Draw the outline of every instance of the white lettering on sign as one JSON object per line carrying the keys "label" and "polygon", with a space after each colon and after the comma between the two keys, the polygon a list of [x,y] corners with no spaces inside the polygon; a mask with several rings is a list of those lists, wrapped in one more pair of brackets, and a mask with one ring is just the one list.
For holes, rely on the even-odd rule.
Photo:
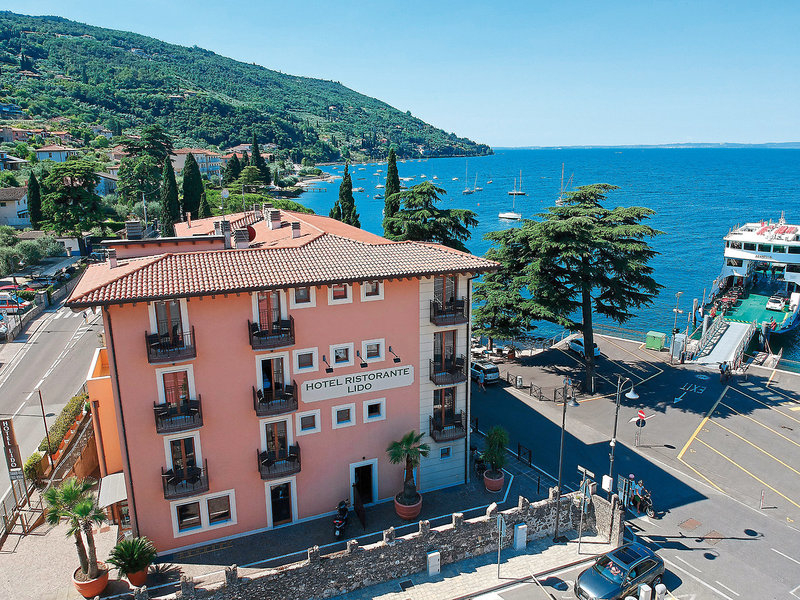
{"label": "white lettering on sign", "polygon": [[692,393],[703,394],[706,389],[706,387],[693,384],[687,383],[679,389],[685,391],[694,392]]}
{"label": "white lettering on sign", "polygon": [[306,402],[313,402],[349,396],[355,394],[368,393],[412,385],[414,381],[414,370],[412,365],[405,365],[391,368],[306,381],[301,384],[301,401]]}

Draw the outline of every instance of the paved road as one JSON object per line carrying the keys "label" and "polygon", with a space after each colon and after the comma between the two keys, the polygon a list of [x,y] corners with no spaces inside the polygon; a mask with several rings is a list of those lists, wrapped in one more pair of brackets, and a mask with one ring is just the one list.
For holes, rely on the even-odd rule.
{"label": "paved road", "polygon": [[[4,418],[13,416],[16,436],[24,459],[34,451],[44,436],[44,428],[37,390],[41,389],[47,421],[49,426],[69,399],[84,383],[92,356],[99,343],[97,333],[102,329],[100,315],[91,315],[87,325],[82,314],[77,314],[65,307],[58,307],[48,311],[29,325],[25,333],[2,349],[2,355],[9,361],[0,366],[0,414]],[[0,496],[4,495],[9,487],[8,473],[4,465],[0,465]]]}
{"label": "paved road", "polygon": [[[593,470],[598,479],[609,470],[609,443],[614,420],[614,386],[617,374],[631,377],[641,398],[621,401],[614,476],[633,473],[652,489],[657,519],[633,518],[628,535],[653,546],[665,560],[671,577],[666,582],[675,598],[712,597],[733,600],[756,597],[800,599],[800,468],[796,459],[800,445],[800,414],[798,396],[800,381],[783,376],[770,380],[770,372],[749,375],[747,381],[734,381],[723,387],[716,372],[688,366],[673,367],[635,345],[604,338],[601,342],[600,376],[607,382],[600,388],[610,395],[580,398],[580,407],[568,408],[564,458],[564,483],[573,490],[579,482],[577,464]],[[496,422],[509,429],[512,447],[520,443],[531,449],[536,465],[557,476],[562,406],[535,400],[520,391],[495,386],[483,394],[474,387],[472,410],[482,432]],[[636,411],[644,410],[647,418],[639,447],[634,447]],[[555,352],[551,361],[566,368],[578,361],[574,354]],[[531,380],[536,374],[514,366],[511,371]],[[761,510],[761,489],[767,499]]]}

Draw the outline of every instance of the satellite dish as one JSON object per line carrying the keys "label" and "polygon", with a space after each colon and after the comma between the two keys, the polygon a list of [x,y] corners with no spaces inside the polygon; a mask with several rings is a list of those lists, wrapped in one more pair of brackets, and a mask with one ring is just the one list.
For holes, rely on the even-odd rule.
{"label": "satellite dish", "polygon": [[251,242],[255,239],[256,235],[256,231],[255,230],[252,226],[248,225],[247,227],[248,237],[248,241]]}
{"label": "satellite dish", "polygon": [[221,194],[222,198],[226,199],[228,198],[230,194],[228,189],[223,189],[221,192]]}

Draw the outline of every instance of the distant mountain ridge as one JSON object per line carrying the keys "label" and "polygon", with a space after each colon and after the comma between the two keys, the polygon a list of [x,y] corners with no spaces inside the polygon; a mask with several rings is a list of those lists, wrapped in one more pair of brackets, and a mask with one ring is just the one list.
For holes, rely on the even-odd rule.
{"label": "distant mountain ridge", "polygon": [[43,118],[64,117],[105,125],[114,131],[156,121],[187,145],[213,145],[223,147],[251,141],[254,129],[262,143],[275,143],[279,148],[294,151],[294,158],[306,157],[317,161],[383,157],[393,143],[402,157],[479,155],[492,153],[488,146],[448,133],[376,99],[352,90],[336,82],[288,75],[253,64],[242,63],[201,48],[179,46],[137,34],[86,25],[59,17],[35,17],[0,11],[0,57],[2,101],[19,104],[30,116]]}

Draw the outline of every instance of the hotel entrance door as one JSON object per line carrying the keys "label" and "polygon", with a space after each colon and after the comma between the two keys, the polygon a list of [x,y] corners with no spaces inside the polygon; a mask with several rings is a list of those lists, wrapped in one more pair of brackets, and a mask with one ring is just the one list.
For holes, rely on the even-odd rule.
{"label": "hotel entrance door", "polygon": [[292,520],[292,500],[291,496],[292,490],[290,481],[270,487],[271,499],[271,503],[272,525],[275,526],[291,522]]}

